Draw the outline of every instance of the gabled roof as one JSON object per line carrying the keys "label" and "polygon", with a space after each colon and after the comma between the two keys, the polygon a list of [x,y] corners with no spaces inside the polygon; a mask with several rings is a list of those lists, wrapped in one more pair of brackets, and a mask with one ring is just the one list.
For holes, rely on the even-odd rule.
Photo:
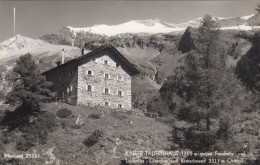
{"label": "gabled roof", "polygon": [[121,65],[122,68],[127,70],[128,73],[132,76],[140,73],[122,54],[115,48],[110,44],[105,44],[107,45],[104,45],[91,52],[88,53],[80,56],[81,57],[76,58],[58,66],[43,73],[41,74],[45,74],[52,71],[57,69],[60,68],[68,66],[68,65],[73,63],[77,65],[78,66],[84,63],[84,61],[87,61],[94,58],[102,52],[112,52],[111,55],[112,55],[120,61]]}

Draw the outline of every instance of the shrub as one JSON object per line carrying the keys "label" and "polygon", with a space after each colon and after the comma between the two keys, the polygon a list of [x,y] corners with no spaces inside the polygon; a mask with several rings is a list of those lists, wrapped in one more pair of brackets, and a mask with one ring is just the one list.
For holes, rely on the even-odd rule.
{"label": "shrub", "polygon": [[208,151],[211,145],[213,145],[216,141],[215,133],[211,131],[197,131],[193,128],[192,127],[188,129],[187,129],[184,134],[185,140],[185,146],[188,148],[192,149],[194,151],[200,151],[205,152],[203,151]]}
{"label": "shrub", "polygon": [[24,140],[22,140],[18,142],[17,143],[15,147],[17,150],[22,151],[26,151],[33,146],[35,145],[31,142],[31,141],[23,139]]}
{"label": "shrub", "polygon": [[18,110],[12,111],[7,111],[9,110],[5,111],[4,115],[3,116],[3,120],[2,118],[1,124],[5,126],[8,126],[9,130],[13,130],[13,129],[22,127],[27,124],[29,120],[29,116],[28,114],[26,115],[22,113],[23,112]]}
{"label": "shrub", "polygon": [[168,106],[164,100],[158,95],[156,95],[152,97],[148,102],[147,107],[147,111],[150,112],[157,112],[159,115],[160,116],[169,114],[169,110]]}
{"label": "shrub", "polygon": [[47,112],[41,112],[37,117],[37,118],[33,124],[27,125],[21,128],[21,132],[24,133],[23,137],[26,141],[33,142],[39,142],[40,144],[44,144],[46,143],[49,132],[51,132],[56,128],[57,124],[55,118],[56,117],[52,114]]}
{"label": "shrub", "polygon": [[100,119],[101,118],[101,114],[92,114],[88,116],[89,118],[94,119]]}
{"label": "shrub", "polygon": [[56,115],[61,118],[68,118],[66,117],[70,116],[71,112],[72,114],[71,110],[70,110],[66,108],[62,109],[61,109],[57,111]]}
{"label": "shrub", "polygon": [[100,130],[97,130],[93,132],[88,138],[83,141],[83,144],[88,147],[90,147],[97,143],[99,140],[104,134],[104,132]]}

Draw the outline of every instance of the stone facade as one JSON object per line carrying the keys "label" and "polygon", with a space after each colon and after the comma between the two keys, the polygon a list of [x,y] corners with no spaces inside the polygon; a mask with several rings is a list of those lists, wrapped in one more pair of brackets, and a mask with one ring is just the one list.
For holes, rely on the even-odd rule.
{"label": "stone facade", "polygon": [[96,105],[106,106],[106,105],[112,108],[117,108],[121,107],[125,109],[131,109],[131,77],[124,71],[120,65],[117,66],[117,62],[115,61],[107,55],[103,55],[103,56],[96,58],[89,62],[79,66],[78,69],[78,88],[77,92],[78,104],[91,105],[91,106]]}
{"label": "stone facade", "polygon": [[56,97],[63,100],[68,103],[74,105],[80,105],[93,106],[97,105],[110,107],[113,108],[123,108],[129,110],[132,108],[131,97],[131,85],[132,76],[139,73],[115,48],[110,45],[89,53],[71,61],[61,65],[42,74],[46,76],[47,80],[53,82],[56,93]]}

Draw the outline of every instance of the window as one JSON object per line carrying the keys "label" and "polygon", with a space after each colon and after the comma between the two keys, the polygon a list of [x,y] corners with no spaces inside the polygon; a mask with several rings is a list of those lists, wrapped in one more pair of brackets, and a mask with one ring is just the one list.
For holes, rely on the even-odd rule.
{"label": "window", "polygon": [[122,96],[122,91],[118,91],[118,96]]}
{"label": "window", "polygon": [[89,91],[93,91],[90,89],[92,89],[90,85],[88,85],[87,90]]}
{"label": "window", "polygon": [[105,88],[105,94],[108,94],[109,92],[108,88]]}
{"label": "window", "polygon": [[119,82],[123,82],[124,80],[125,79],[121,76],[117,76],[118,83]]}
{"label": "window", "polygon": [[91,76],[92,74],[92,72],[90,71],[88,71],[88,76]]}
{"label": "window", "polygon": [[107,65],[108,65],[108,61],[106,60],[104,60],[104,64]]}
{"label": "window", "polygon": [[105,107],[108,107],[109,105],[109,103],[107,102],[105,102]]}
{"label": "window", "polygon": [[122,109],[122,104],[118,104],[118,109]]}
{"label": "window", "polygon": [[109,75],[107,74],[105,74],[105,79],[108,79],[109,77]]}
{"label": "window", "polygon": [[120,66],[119,63],[116,63],[116,67],[119,67]]}

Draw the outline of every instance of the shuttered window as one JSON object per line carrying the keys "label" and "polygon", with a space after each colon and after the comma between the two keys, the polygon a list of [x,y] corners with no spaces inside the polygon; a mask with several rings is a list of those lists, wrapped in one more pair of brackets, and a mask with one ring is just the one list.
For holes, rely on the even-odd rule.
{"label": "shuttered window", "polygon": [[109,89],[107,88],[105,88],[105,94],[109,94]]}
{"label": "shuttered window", "polygon": [[109,74],[105,74],[105,79],[109,79]]}
{"label": "shuttered window", "polygon": [[92,91],[92,87],[89,85],[88,84],[87,89],[88,91]]}

